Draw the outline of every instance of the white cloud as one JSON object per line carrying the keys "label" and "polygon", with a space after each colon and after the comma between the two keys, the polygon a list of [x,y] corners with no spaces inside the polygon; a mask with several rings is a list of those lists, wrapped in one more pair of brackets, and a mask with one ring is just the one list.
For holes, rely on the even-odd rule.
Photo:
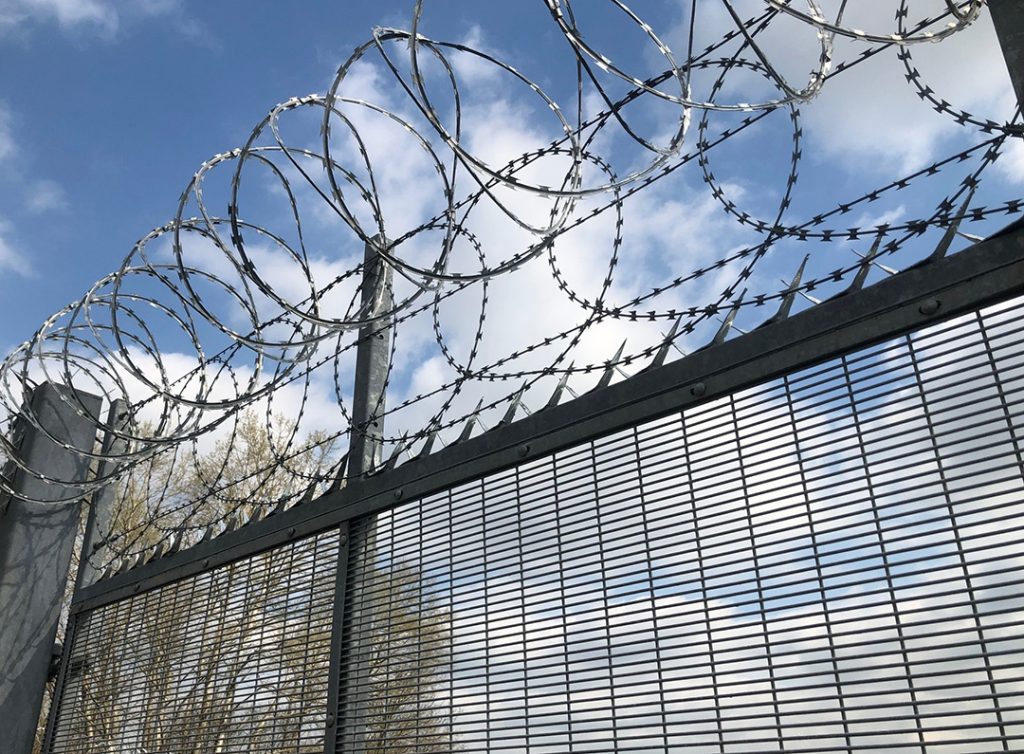
{"label": "white cloud", "polygon": [[4,103],[0,102],[0,162],[11,156],[15,150],[15,144],[11,128],[11,115],[9,109]]}
{"label": "white cloud", "polygon": [[107,34],[116,33],[119,23],[119,14],[114,4],[100,0],[6,0],[0,7],[0,29],[19,27],[30,22],[55,22],[63,29],[81,28],[86,27]]}
{"label": "white cloud", "polygon": [[0,220],[0,269],[15,273],[24,277],[33,276],[33,268],[23,255],[12,244],[9,239],[10,226]]}
{"label": "white cloud", "polygon": [[[903,64],[896,58],[900,48],[892,47],[827,79],[818,97],[800,107],[810,148],[806,155],[838,160],[845,166],[869,172],[900,170],[907,173],[934,160],[936,153],[964,131],[949,114],[936,113],[931,103],[923,101],[906,78]],[[984,12],[972,25],[937,44],[917,44],[907,47],[925,85],[931,87],[937,97],[984,118],[1004,123],[1012,113],[1006,93],[1011,91],[1007,70],[989,15]],[[800,89],[807,83],[807,71],[816,66],[820,45],[811,29],[795,19],[777,19],[757,39],[772,63],[793,87]],[[896,32],[891,3],[850,3],[843,24],[881,34]],[[761,101],[781,96],[779,91],[767,85],[760,75],[730,73],[718,101]],[[736,26],[720,4],[702,4],[695,29],[698,49]],[[833,68],[843,61],[852,62],[871,45],[838,36],[834,43]],[[689,19],[683,19],[668,35],[674,50],[685,51]],[[716,68],[706,75],[695,74],[695,98],[705,97],[708,93],[705,81],[720,75]],[[910,24],[941,8],[935,2],[929,7],[915,8]],[[744,19],[759,13],[758,4],[746,3],[738,9]],[[835,12],[826,3],[825,15],[831,17]],[[747,52],[745,58],[755,60],[754,54]]]}
{"label": "white cloud", "polygon": [[[896,59],[895,51],[888,51],[836,75],[826,86],[819,98],[805,109],[807,133],[819,154],[856,164],[863,169],[891,170],[894,161],[902,172],[908,172],[922,167],[934,159],[938,150],[962,133],[962,129],[950,115],[936,113],[931,104],[920,99],[915,89],[906,81],[902,65]],[[974,25],[938,45],[916,45],[909,48],[924,84],[933,88],[937,97],[974,113],[981,118],[1004,122],[1011,115],[1004,96],[1011,86],[989,16],[983,15]],[[850,58],[854,49],[852,42],[836,46]]]}
{"label": "white cloud", "polygon": [[89,34],[110,39],[123,29],[126,22],[156,18],[171,19],[175,28],[187,36],[202,40],[206,34],[196,26],[194,20],[184,17],[181,0],[0,0],[0,33],[22,31],[32,25],[55,23],[64,33]]}
{"label": "white cloud", "polygon": [[[1019,185],[1024,184],[1024,138],[1012,137],[1005,141],[999,158],[994,164],[995,170],[1005,179],[1012,184]],[[1008,93],[1006,97],[1009,104],[1013,99],[1013,93]]]}
{"label": "white cloud", "polygon": [[66,195],[62,187],[53,180],[44,179],[34,182],[28,189],[25,200],[26,208],[33,213],[42,213],[54,210],[65,209],[67,205]]}

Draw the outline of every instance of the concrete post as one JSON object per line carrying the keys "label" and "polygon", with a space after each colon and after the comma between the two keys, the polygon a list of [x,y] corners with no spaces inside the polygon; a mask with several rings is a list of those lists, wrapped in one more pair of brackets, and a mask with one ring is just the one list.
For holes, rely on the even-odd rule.
{"label": "concrete post", "polygon": [[14,474],[13,487],[21,496],[9,498],[0,515],[0,717],[4,751],[13,754],[31,754],[68,578],[71,557],[79,523],[80,501],[46,503],[33,501],[59,500],[74,494],[77,485],[87,481],[89,458],[69,448],[92,452],[95,435],[95,420],[101,410],[101,397],[78,392],[77,399],[91,417],[82,417],[60,398],[70,389],[45,382],[32,393],[30,408],[40,425],[63,444],[57,443],[29,424],[19,450],[22,464],[64,484],[46,482],[20,469]]}
{"label": "concrete post", "polygon": [[1019,0],[988,0],[988,7],[1016,94],[1018,103],[1024,106],[1024,3]]}
{"label": "concrete post", "polygon": [[[94,493],[89,506],[75,591],[96,582],[99,574],[93,562],[110,561],[101,551],[106,548],[112,532],[114,509],[117,496],[117,484],[107,484]],[[125,426],[128,414],[127,405],[123,399],[116,399],[110,404],[106,424],[109,428],[104,439],[98,477],[103,478],[115,472],[128,448],[128,442],[116,433]]]}

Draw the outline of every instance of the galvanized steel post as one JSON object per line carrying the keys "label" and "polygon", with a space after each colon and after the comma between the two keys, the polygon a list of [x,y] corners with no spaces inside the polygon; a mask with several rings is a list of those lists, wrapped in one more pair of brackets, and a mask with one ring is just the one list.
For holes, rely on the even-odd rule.
{"label": "galvanized steel post", "polygon": [[386,241],[377,236],[365,245],[360,311],[364,319],[373,319],[360,328],[357,348],[353,394],[352,425],[349,448],[348,473],[350,477],[357,477],[370,471],[381,462],[385,396],[391,350],[391,316],[380,317],[393,309],[392,271],[380,255],[377,245],[386,245]]}
{"label": "galvanized steel post", "polygon": [[[349,438],[348,477],[356,479],[378,467],[382,460],[384,415],[391,354],[392,322],[390,312],[393,308],[392,270],[378,251],[388,243],[379,235],[365,245],[360,312],[366,323],[359,331],[353,392],[352,427]],[[373,516],[365,518],[358,531],[351,531],[346,523],[342,526],[338,577],[336,587],[329,686],[325,753],[334,754],[339,738],[344,738],[350,751],[364,752],[368,707],[365,697],[369,663],[366,626],[362,626],[364,610],[359,601],[346,599],[348,564],[350,556],[363,564],[372,563],[375,546]],[[353,629],[359,633],[355,636],[344,633]],[[342,665],[349,671],[342,677]]]}

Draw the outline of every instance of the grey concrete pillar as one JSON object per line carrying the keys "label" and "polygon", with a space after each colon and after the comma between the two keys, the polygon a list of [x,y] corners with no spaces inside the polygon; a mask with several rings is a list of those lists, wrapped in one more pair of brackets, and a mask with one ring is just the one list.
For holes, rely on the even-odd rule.
{"label": "grey concrete pillar", "polygon": [[1024,2],[1020,0],[988,0],[989,11],[996,31],[1015,91],[1018,103],[1024,105]]}
{"label": "grey concrete pillar", "polygon": [[[94,563],[109,562],[109,555],[102,551],[107,548],[112,532],[114,509],[117,496],[117,484],[107,484],[95,492],[91,498],[82,546],[76,589],[80,589],[95,582],[100,574]],[[116,399],[109,406],[106,424],[109,428],[104,439],[102,450],[103,457],[98,470],[98,477],[102,479],[115,473],[128,449],[128,442],[116,433],[125,426],[128,415],[127,405],[123,399]]]}
{"label": "grey concrete pillar", "polygon": [[82,417],[60,398],[69,389],[46,383],[34,390],[29,406],[40,425],[63,444],[58,443],[27,423],[19,454],[24,465],[62,483],[50,483],[20,469],[14,474],[13,487],[23,497],[11,497],[0,512],[0,722],[0,749],[11,754],[31,754],[66,588],[72,552],[78,530],[81,501],[41,503],[70,497],[87,478],[90,459],[63,445],[92,452],[95,435],[95,420],[101,410],[101,398],[80,392],[77,399],[91,417]]}

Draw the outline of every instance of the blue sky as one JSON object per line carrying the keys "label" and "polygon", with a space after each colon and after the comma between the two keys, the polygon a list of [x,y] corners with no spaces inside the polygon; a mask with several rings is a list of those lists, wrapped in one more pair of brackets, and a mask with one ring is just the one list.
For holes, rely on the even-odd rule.
{"label": "blue sky", "polygon": [[[0,9],[0,177],[0,284],[5,303],[0,342],[8,350],[26,338],[54,311],[83,295],[96,279],[118,267],[139,237],[174,218],[179,195],[203,160],[242,144],[270,107],[293,96],[326,91],[339,64],[380,25],[410,28],[413,4],[407,0],[365,4],[196,3],[183,0],[2,0]],[[829,80],[818,98],[800,108],[802,162],[784,223],[796,225],[989,137],[933,111],[909,86],[893,49]],[[620,304],[762,238],[725,214],[694,161],[624,203],[622,247],[608,301]],[[476,3],[429,0],[420,31],[434,38],[472,44],[517,66],[575,118],[575,71],[568,47],[543,3]],[[560,136],[558,124],[542,101],[507,73],[467,54],[452,54],[462,85],[467,143],[494,166]],[[910,47],[927,83],[954,105],[1002,123],[1013,111],[1009,84],[986,14],[972,26],[943,44]],[[770,223],[783,194],[794,135],[788,111],[782,107],[709,153],[718,190],[741,211]],[[495,360],[581,321],[586,309],[561,294],[543,257],[489,288],[490,309],[479,363]],[[392,236],[437,211],[438,190],[417,146],[371,113],[360,111],[382,179],[382,200]],[[831,219],[825,227],[867,227],[925,217],[978,163],[973,159]],[[641,79],[665,68],[646,36],[609,3],[578,7],[585,39]],[[747,295],[778,292],[807,254],[810,278],[853,265],[870,243],[786,241],[759,264]],[[567,235],[558,255],[559,272],[582,299],[597,297],[609,263],[615,216],[608,212]],[[454,373],[434,340],[429,315],[400,332],[392,399],[410,399],[449,381]],[[591,329],[563,363],[603,363],[626,338],[626,354],[639,353],[669,329],[670,318],[651,323],[609,321]],[[799,88],[818,59],[815,38],[801,23],[782,17],[763,35],[765,49],[783,74]],[[306,204],[312,256],[325,280],[356,263],[361,242]],[[372,54],[352,71],[339,93],[375,102],[423,127],[406,95]],[[643,312],[706,304],[737,284],[735,264],[720,275],[706,275],[637,306]],[[1022,150],[1016,145],[989,171],[971,207],[991,206],[1019,196],[1024,180]],[[481,295],[477,285],[441,308],[440,327],[459,359],[469,353]],[[680,58],[685,52],[689,2],[664,0],[643,4],[644,19]],[[680,117],[676,105],[649,96],[624,111],[640,135],[665,145]],[[501,216],[483,213],[477,228],[490,262],[519,253],[530,236]],[[262,176],[251,180],[245,216],[275,230],[287,220],[287,207]],[[650,155],[610,128],[594,147],[621,175],[642,168]],[[719,3],[699,4],[695,46],[700,49],[734,26]],[[745,102],[776,96],[755,75],[734,74],[717,95],[718,101]],[[849,9],[848,23],[881,33],[895,30],[891,10],[878,3]],[[298,145],[316,145],[320,120],[298,112],[281,119]],[[194,356],[166,323],[155,326],[165,355],[185,370]],[[942,232],[934,230],[885,262],[889,267],[904,267],[934,246]],[[209,180],[204,196],[212,213],[226,216],[228,170]],[[332,378],[315,374],[309,390],[315,409],[334,404]],[[256,248],[268,274],[287,291],[294,282],[269,250]],[[708,138],[740,123],[745,113],[711,113]],[[551,363],[553,348],[516,359],[509,372]],[[427,401],[410,407],[403,429],[424,421],[440,403]],[[451,417],[495,392],[486,385],[463,393]],[[854,60],[865,44],[838,38],[835,60]],[[981,236],[1013,219],[997,214],[964,230]],[[543,223],[549,204],[515,196],[535,222]],[[715,72],[695,71],[695,96],[709,97]],[[769,310],[750,307],[736,321],[742,328],[759,324]],[[681,151],[687,153],[699,138],[701,114],[695,113]],[[216,315],[232,327],[243,325],[222,296]],[[196,246],[194,262],[221,271],[209,250]],[[719,324],[712,319],[683,348],[699,345]],[[764,10],[762,2],[735,2],[743,18]],[[410,244],[409,261],[431,259],[431,249]],[[591,89],[584,97],[584,113],[595,112],[601,102]],[[295,413],[298,398],[284,392],[278,409]],[[626,90],[624,83],[609,76],[602,80],[613,96]],[[222,334],[208,327],[207,353],[216,351]],[[922,16],[946,7],[935,1],[919,6]],[[578,215],[606,200],[582,199]],[[506,394],[518,385],[506,380],[499,389]],[[814,293],[830,295],[843,284]],[[392,45],[398,61],[405,47]]]}

